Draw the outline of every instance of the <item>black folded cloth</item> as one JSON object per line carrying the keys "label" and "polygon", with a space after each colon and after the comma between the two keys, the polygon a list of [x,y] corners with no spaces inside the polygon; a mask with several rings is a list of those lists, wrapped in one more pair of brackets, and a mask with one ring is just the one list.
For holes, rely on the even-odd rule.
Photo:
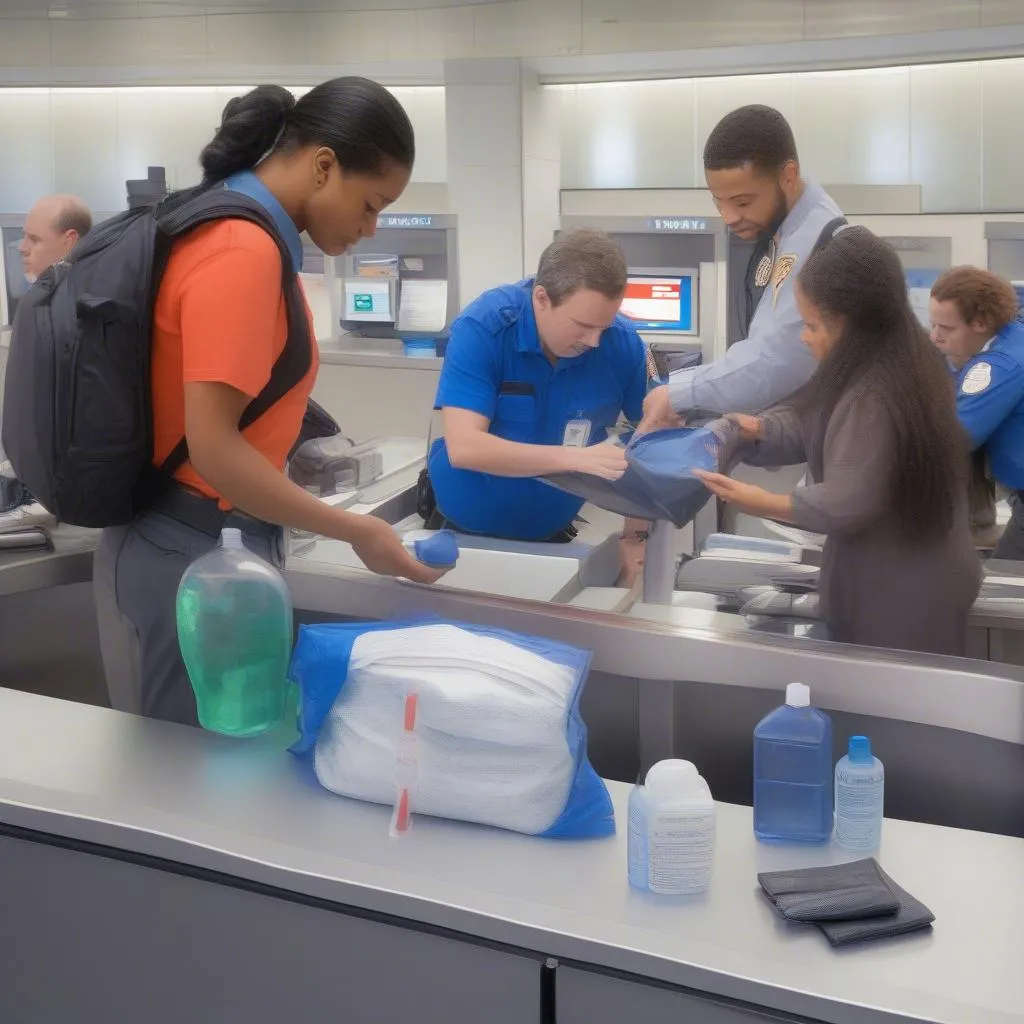
{"label": "black folded cloth", "polygon": [[833,946],[842,946],[862,941],[899,935],[930,927],[935,917],[928,908],[896,884],[872,858],[846,864],[800,870],[760,873],[758,880],[765,894],[787,920],[816,924]]}

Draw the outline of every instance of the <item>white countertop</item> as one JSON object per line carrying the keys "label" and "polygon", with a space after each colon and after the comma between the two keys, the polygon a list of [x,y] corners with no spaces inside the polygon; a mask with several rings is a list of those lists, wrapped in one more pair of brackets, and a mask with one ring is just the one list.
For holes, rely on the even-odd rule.
{"label": "white countertop", "polygon": [[756,873],[853,859],[836,848],[761,847],[752,837],[750,808],[718,804],[718,840],[712,889],[703,897],[675,900],[635,892],[627,886],[624,824],[628,786],[610,783],[620,833],[612,839],[580,842],[548,841],[452,822],[417,817],[410,835],[399,842],[388,838],[389,809],[339,798],[317,787],[304,766],[283,750],[286,736],[241,742],[174,725],[0,689],[0,823],[161,857],[555,956],[623,971],[836,1024],[912,1019],[958,1024],[1020,1024],[1024,1015],[1024,840],[887,820],[879,860],[892,877],[930,907],[938,918],[932,932],[835,951],[814,928],[786,925],[757,891]]}

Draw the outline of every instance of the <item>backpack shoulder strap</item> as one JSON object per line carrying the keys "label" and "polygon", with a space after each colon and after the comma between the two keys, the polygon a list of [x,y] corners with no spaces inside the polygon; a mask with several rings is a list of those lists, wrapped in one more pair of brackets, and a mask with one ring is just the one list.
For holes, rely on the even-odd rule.
{"label": "backpack shoulder strap", "polygon": [[[305,377],[312,363],[312,340],[302,294],[296,280],[290,252],[273,219],[259,203],[244,194],[215,186],[176,194],[156,208],[155,218],[158,229],[167,238],[176,238],[203,224],[226,218],[247,220],[261,227],[276,241],[282,260],[282,285],[288,321],[288,334],[285,346],[275,362],[268,383],[246,408],[239,422],[239,430],[245,429],[277,403]],[[160,467],[160,474],[168,480],[188,459],[187,440],[183,437]]]}
{"label": "backpack shoulder strap", "polygon": [[839,216],[828,222],[822,230],[812,250],[811,255],[816,253],[831,241],[840,230],[848,226],[848,222],[845,217]]}

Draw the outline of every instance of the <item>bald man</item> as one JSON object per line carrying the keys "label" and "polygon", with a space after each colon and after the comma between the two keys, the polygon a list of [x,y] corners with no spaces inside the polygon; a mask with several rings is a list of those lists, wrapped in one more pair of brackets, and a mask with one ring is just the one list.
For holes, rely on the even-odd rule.
{"label": "bald man", "polygon": [[54,195],[41,198],[32,208],[26,218],[23,237],[19,249],[27,279],[32,283],[49,267],[66,256],[74,246],[92,227],[92,217],[90,211],[82,201],[71,195]]}

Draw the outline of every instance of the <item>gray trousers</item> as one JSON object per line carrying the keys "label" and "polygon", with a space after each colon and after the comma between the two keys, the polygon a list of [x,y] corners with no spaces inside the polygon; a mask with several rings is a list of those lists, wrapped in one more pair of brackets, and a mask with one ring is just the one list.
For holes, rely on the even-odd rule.
{"label": "gray trousers", "polygon": [[[215,547],[219,542],[205,533],[153,511],[139,518],[131,526],[104,529],[94,563],[94,585],[101,649],[111,706],[117,710],[184,724],[198,725],[195,699],[178,646],[175,605],[179,583],[189,564]],[[243,542],[250,551],[274,565],[283,566],[283,552],[280,534],[273,538],[244,531]],[[228,521],[227,526],[243,525]]]}

